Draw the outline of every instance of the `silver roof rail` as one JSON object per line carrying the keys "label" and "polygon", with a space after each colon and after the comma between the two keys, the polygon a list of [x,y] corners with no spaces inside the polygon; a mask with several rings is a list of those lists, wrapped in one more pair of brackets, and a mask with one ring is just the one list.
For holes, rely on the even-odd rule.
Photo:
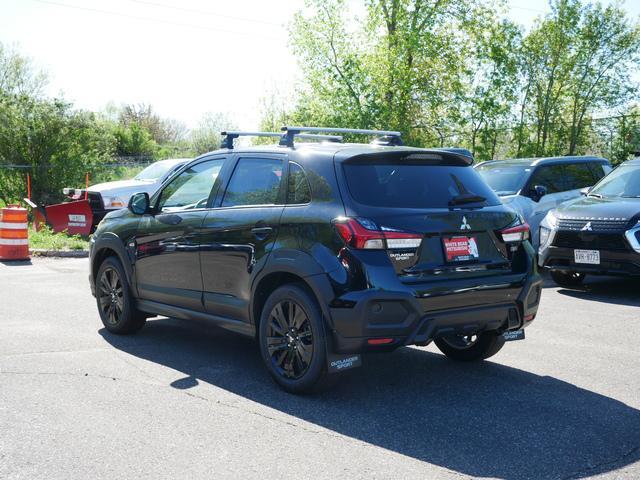
{"label": "silver roof rail", "polygon": [[223,131],[220,135],[224,137],[221,143],[221,148],[226,148],[231,149],[235,148],[233,144],[235,139],[241,136],[269,137],[282,137],[282,133],[272,132],[266,132],[244,131]]}
{"label": "silver roof rail", "polygon": [[292,147],[294,144],[294,136],[300,136],[301,132],[312,133],[339,133],[367,135],[379,137],[374,142],[379,144],[394,145],[402,145],[401,136],[401,132],[397,131],[374,130],[362,129],[355,129],[331,127],[317,127],[295,126],[283,126],[281,131],[285,132],[279,144]]}
{"label": "silver roof rail", "polygon": [[[280,144],[282,144],[282,139],[286,134],[275,132],[240,131],[223,131],[220,135],[224,137],[221,143],[221,148],[234,149],[234,140],[242,136],[265,137],[277,137],[281,139]],[[318,140],[322,140],[332,142],[342,142],[343,137],[338,135],[328,135],[306,134],[296,133],[295,136],[301,139]]]}

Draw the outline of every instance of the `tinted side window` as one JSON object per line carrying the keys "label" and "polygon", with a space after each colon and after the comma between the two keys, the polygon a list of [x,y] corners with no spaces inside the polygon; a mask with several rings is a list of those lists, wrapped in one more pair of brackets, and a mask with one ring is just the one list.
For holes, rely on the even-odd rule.
{"label": "tinted side window", "polygon": [[564,191],[564,169],[562,165],[553,165],[551,166],[544,166],[538,167],[532,176],[529,183],[529,188],[533,188],[535,186],[544,186],[549,194]]}
{"label": "tinted side window", "polygon": [[594,177],[594,183],[598,182],[601,179],[610,171],[611,171],[610,167],[607,166],[609,165],[605,165],[597,163],[590,163],[589,166],[591,170]]}
{"label": "tinted side window", "polygon": [[580,189],[591,186],[596,182],[588,163],[578,163],[574,164],[565,164],[565,190],[571,190]]}
{"label": "tinted side window", "polygon": [[302,168],[297,163],[290,163],[289,166],[287,204],[302,204],[309,203],[311,200],[310,187],[306,176]]}
{"label": "tinted side window", "polygon": [[209,196],[220,171],[224,163],[224,159],[220,159],[203,162],[188,168],[170,182],[162,191],[158,205],[158,209],[161,211],[183,210],[206,207]]}
{"label": "tinted side window", "polygon": [[267,205],[276,203],[282,177],[282,160],[274,159],[244,158],[239,160],[234,171],[224,196],[222,207],[249,205]]}

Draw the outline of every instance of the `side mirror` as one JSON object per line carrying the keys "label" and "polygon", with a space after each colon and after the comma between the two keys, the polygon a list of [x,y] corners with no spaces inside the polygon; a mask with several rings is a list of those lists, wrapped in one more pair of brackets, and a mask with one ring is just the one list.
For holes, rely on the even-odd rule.
{"label": "side mirror", "polygon": [[587,187],[580,189],[580,194],[586,197],[591,189],[591,187]]}
{"label": "side mirror", "polygon": [[138,215],[142,215],[148,213],[150,205],[150,201],[148,193],[143,192],[133,194],[131,197],[128,204],[128,208],[133,214]]}
{"label": "side mirror", "polygon": [[531,197],[535,202],[539,202],[542,197],[548,194],[547,187],[539,185],[535,185],[530,191],[530,195]]}

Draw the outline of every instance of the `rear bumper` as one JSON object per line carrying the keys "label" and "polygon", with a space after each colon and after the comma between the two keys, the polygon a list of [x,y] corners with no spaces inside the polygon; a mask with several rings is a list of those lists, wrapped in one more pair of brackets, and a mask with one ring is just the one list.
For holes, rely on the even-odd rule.
{"label": "rear bumper", "polygon": [[539,258],[539,266],[547,269],[592,274],[634,276],[640,276],[640,254],[630,250],[626,251],[622,250],[599,250],[600,254],[600,265],[580,264],[576,264],[574,260],[574,249],[561,247],[550,246],[540,251]]}
{"label": "rear bumper", "polygon": [[[404,345],[425,344],[440,336],[451,334],[468,334],[486,331],[499,331],[516,330],[528,326],[536,315],[542,288],[542,278],[535,273],[524,277],[520,276],[519,281],[511,282],[502,278],[494,279],[493,283],[469,288],[464,291],[456,290],[428,297],[419,298],[408,293],[370,290],[350,293],[333,302],[330,311],[333,323],[333,350],[337,353],[358,353],[370,351],[389,351]],[[380,345],[369,345],[369,339],[392,339],[391,343]]]}

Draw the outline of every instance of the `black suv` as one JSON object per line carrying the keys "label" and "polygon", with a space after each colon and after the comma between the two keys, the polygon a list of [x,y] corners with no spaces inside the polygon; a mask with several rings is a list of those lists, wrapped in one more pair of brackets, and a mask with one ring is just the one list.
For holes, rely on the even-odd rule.
{"label": "black suv", "polygon": [[[233,142],[242,132],[224,132],[223,148],[195,159],[167,180],[150,199],[146,193],[133,195],[128,208],[109,214],[100,224],[92,240],[90,282],[104,326],[112,333],[132,333],[142,328],[147,317],[158,315],[206,321],[230,330],[257,338],[265,365],[278,384],[292,393],[309,390],[328,374],[360,365],[360,353],[390,351],[405,345],[426,345],[433,340],[441,351],[455,360],[480,360],[496,354],[507,339],[523,338],[523,330],[535,317],[541,293],[541,281],[528,238],[528,227],[514,211],[504,206],[471,166],[472,158],[459,152],[402,147],[399,132],[292,127],[284,127],[281,136],[280,145],[234,148]],[[319,131],[379,136],[372,144],[343,144],[340,138],[302,133]],[[303,137],[320,137],[321,142],[293,143]]]}
{"label": "black suv", "polygon": [[584,192],[585,196],[563,204],[555,210],[550,211],[541,223],[540,234],[539,265],[550,269],[552,277],[559,285],[568,287],[580,285],[587,274],[626,275],[640,276],[640,158],[623,163],[590,189]]}

